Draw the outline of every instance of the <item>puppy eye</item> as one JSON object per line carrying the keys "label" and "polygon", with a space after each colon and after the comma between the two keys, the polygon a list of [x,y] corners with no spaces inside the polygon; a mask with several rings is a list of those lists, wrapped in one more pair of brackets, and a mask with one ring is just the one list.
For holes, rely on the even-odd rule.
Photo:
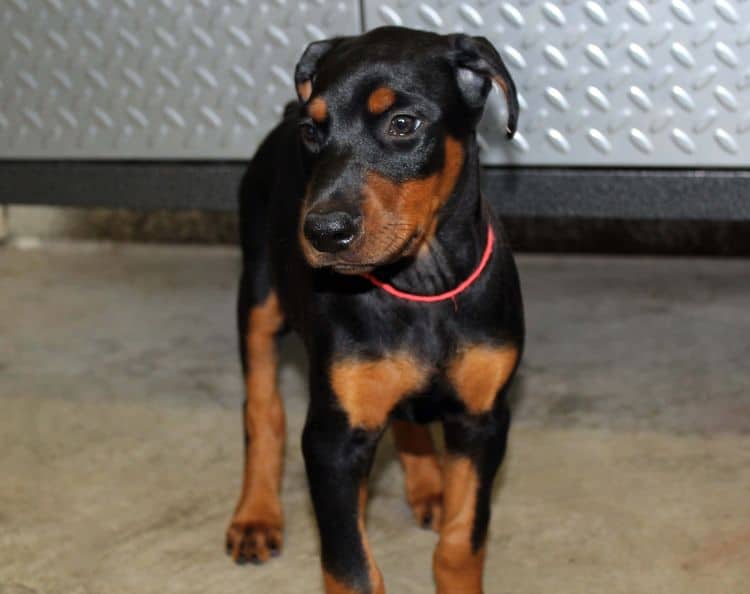
{"label": "puppy eye", "polygon": [[306,144],[311,145],[316,145],[318,140],[317,136],[317,132],[315,126],[308,122],[300,124],[300,134],[302,139]]}
{"label": "puppy eye", "polygon": [[412,134],[420,127],[422,122],[418,119],[412,116],[401,114],[393,117],[388,130],[388,135],[403,137]]}

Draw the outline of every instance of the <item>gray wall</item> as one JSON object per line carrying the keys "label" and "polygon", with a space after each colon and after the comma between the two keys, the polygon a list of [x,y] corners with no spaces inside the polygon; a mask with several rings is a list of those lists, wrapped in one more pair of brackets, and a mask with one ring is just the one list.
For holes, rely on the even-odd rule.
{"label": "gray wall", "polygon": [[0,158],[151,159],[244,159],[276,120],[285,102],[293,96],[290,72],[303,47],[314,39],[390,24],[485,35],[500,49],[520,86],[522,109],[520,133],[510,145],[502,138],[504,107],[501,97],[493,97],[480,130],[486,164],[619,166],[746,167],[750,158],[750,2],[746,0],[538,0],[408,1],[339,0],[210,2],[205,0],[140,1],[0,0]]}

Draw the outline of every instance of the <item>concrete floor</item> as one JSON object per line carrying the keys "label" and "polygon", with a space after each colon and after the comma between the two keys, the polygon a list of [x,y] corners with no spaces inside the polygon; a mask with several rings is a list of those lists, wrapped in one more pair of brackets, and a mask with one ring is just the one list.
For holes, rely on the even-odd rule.
{"label": "concrete floor", "polygon": [[[0,249],[0,594],[320,593],[317,547],[298,443],[305,405],[302,359],[298,342],[286,340],[282,381],[290,427],[283,500],[286,507],[286,545],[282,557],[262,567],[232,565],[223,552],[224,531],[238,493],[241,467],[240,383],[235,351],[233,308],[239,254],[230,249],[85,244]],[[749,594],[750,582],[750,265],[748,261],[521,257],[520,266],[527,306],[529,337],[526,360],[514,397],[515,415],[509,456],[495,493],[486,585],[486,594]],[[369,512],[370,533],[390,594],[432,593],[430,559],[436,536],[413,526],[391,440],[385,438],[374,473],[374,493]]]}

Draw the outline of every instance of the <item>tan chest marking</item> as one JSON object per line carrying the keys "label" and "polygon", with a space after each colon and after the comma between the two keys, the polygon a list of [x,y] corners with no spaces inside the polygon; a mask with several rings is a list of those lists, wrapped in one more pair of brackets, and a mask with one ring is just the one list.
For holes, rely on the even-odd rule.
{"label": "tan chest marking", "polygon": [[518,349],[511,345],[498,346],[478,345],[463,347],[448,366],[448,378],[460,398],[470,412],[476,414],[480,414],[490,410],[500,389],[507,383],[515,368],[519,357]]}
{"label": "tan chest marking", "polygon": [[396,404],[407,395],[419,390],[425,386],[429,378],[428,369],[408,353],[394,353],[377,360],[362,360],[350,359],[336,362],[332,365],[330,374],[332,386],[341,406],[347,414],[351,425],[368,429],[376,429],[384,424],[388,415]]}

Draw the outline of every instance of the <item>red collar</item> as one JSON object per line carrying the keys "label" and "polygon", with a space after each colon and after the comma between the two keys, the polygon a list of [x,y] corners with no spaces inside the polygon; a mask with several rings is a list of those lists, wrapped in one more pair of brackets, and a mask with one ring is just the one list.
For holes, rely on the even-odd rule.
{"label": "red collar", "polygon": [[362,275],[376,286],[382,289],[393,296],[410,301],[427,303],[431,303],[454,299],[461,293],[470,287],[480,276],[487,264],[493,251],[495,237],[491,225],[488,225],[487,242],[481,259],[477,267],[472,274],[456,287],[449,291],[435,295],[419,295],[405,292],[397,289],[392,285],[377,279],[374,275],[367,273]]}

